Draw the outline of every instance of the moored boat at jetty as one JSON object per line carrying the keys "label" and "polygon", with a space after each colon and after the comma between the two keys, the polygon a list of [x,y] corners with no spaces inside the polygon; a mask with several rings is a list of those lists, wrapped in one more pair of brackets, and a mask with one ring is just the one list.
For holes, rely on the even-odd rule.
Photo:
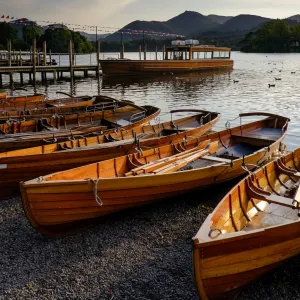
{"label": "moored boat at jetty", "polygon": [[96,98],[91,96],[77,96],[79,97],[62,98],[51,100],[32,102],[8,102],[2,101],[0,104],[0,116],[7,112],[8,115],[13,117],[17,115],[26,115],[26,111],[35,110],[39,110],[49,108],[68,108],[75,107],[92,106]]}
{"label": "moored boat at jetty", "polygon": [[232,179],[246,173],[245,165],[251,170],[268,160],[273,153],[280,148],[287,128],[289,119],[281,116],[262,113],[247,113],[239,116],[268,116],[264,119],[219,132],[208,134],[202,137],[189,139],[157,148],[140,150],[128,155],[40,177],[21,184],[22,200],[26,215],[34,228],[45,234],[58,234],[65,230],[65,226],[72,226],[79,222],[89,221],[122,210],[147,204],[165,198],[185,193],[192,190],[212,185]]}
{"label": "moored boat at jetty", "polygon": [[5,164],[7,168],[0,169],[2,175],[6,174],[0,182],[0,187],[7,189],[18,186],[19,182],[58,171],[81,166],[86,164],[120,156],[129,153],[140,151],[146,147],[152,147],[169,144],[175,141],[181,141],[184,139],[193,139],[198,140],[197,136],[204,134],[216,124],[220,117],[218,113],[202,112],[192,116],[155,125],[147,125],[139,127],[132,125],[132,130],[121,129],[116,132],[110,132],[89,137],[69,140],[69,141],[13,151],[0,153],[0,166]]}
{"label": "moored boat at jetty", "polygon": [[[21,120],[13,119],[8,119],[0,120],[0,133],[5,134],[10,134],[26,132],[36,132],[44,130],[52,131],[54,132],[61,129],[68,129],[70,130],[75,127],[89,125],[94,125],[96,124],[104,126],[108,123],[109,126],[117,128],[123,125],[127,125],[131,122],[129,118],[134,118],[134,114],[141,113],[146,110],[131,103],[127,103],[127,105],[116,109],[113,107],[110,109],[103,109],[102,105],[97,106],[92,106],[91,109],[84,108],[84,112],[65,114],[62,115],[58,114],[51,115],[51,117],[43,116],[25,116]],[[123,121],[120,117],[120,113],[122,113]],[[110,120],[105,121],[109,115]],[[74,108],[77,110],[81,108]],[[156,107],[155,110],[159,110]]]}
{"label": "moored boat at jetty", "polygon": [[32,102],[18,103],[0,104],[0,120],[7,120],[11,122],[11,119],[19,119],[23,120],[28,119],[32,119],[42,117],[46,118],[55,115],[60,115],[71,114],[95,111],[103,110],[116,109],[130,104],[134,105],[133,101],[120,101],[116,99],[106,96],[99,95],[97,96],[80,96],[67,98],[63,98],[55,100],[51,100],[43,102]]}
{"label": "moored boat at jetty", "polygon": [[199,42],[194,40],[190,41],[174,41],[173,45],[165,48],[164,56],[162,60],[141,60],[119,59],[104,59],[100,60],[102,71],[104,75],[129,75],[146,74],[169,73],[189,72],[196,71],[205,71],[229,69],[233,69],[233,60],[230,59],[231,55],[231,49],[224,47],[217,47],[210,45],[199,45]]}
{"label": "moored boat at jetty", "polygon": [[194,238],[194,251],[193,255],[195,279],[201,299],[234,299],[243,286],[251,283],[266,273],[293,256],[300,254],[300,148],[285,156],[273,161],[241,181],[227,194],[215,209],[207,218]]}
{"label": "moored boat at jetty", "polygon": [[31,120],[27,120],[18,122],[14,121],[9,121],[2,125],[6,131],[13,131],[12,134],[3,133],[0,137],[0,151],[2,152],[26,148],[43,145],[50,145],[54,143],[65,141],[71,141],[72,143],[76,140],[80,143],[85,143],[88,136],[97,136],[105,134],[112,134],[117,130],[128,130],[146,124],[159,115],[161,109],[151,106],[138,106],[130,102],[124,101],[112,102],[100,103],[96,106],[91,107],[91,111],[75,114],[72,107],[73,114],[67,115],[58,115],[51,118],[39,118]]}
{"label": "moored boat at jetty", "polygon": [[[4,92],[3,97],[1,95],[0,99],[0,103],[7,102],[11,102],[15,103],[22,102],[36,102],[43,101],[47,99],[47,96],[43,94],[36,93],[31,95],[22,95],[14,96],[16,95],[10,96],[6,96],[9,94],[6,92]],[[16,88],[12,91],[28,91],[24,88]]]}

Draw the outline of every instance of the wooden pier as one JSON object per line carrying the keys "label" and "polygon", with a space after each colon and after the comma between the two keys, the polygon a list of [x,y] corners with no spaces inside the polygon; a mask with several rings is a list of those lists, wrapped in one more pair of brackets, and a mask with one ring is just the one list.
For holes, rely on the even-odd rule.
{"label": "wooden pier", "polygon": [[[69,49],[69,65],[51,65],[51,51],[50,54],[50,64],[47,65],[46,43],[44,42],[43,48],[43,52],[41,53],[37,53],[36,48],[36,42],[34,39],[33,44],[33,49],[31,57],[31,61],[32,65],[22,65],[22,54],[17,54],[17,60],[15,57],[16,54],[12,52],[10,42],[8,49],[8,66],[0,66],[0,87],[2,87],[3,82],[2,75],[9,75],[10,80],[10,84],[13,84],[13,74],[20,74],[20,82],[23,83],[23,74],[29,74],[29,81],[35,84],[36,82],[36,77],[37,73],[41,73],[41,79],[46,81],[48,73],[53,74],[53,79],[55,80],[63,77],[63,73],[69,73],[72,80],[74,77],[76,72],[83,72],[84,77],[87,77],[89,71],[95,72],[98,77],[100,74],[100,66],[99,62],[100,52],[100,41],[97,41],[96,65],[76,65],[74,59],[73,48],[73,44],[70,40]],[[18,66],[12,66],[12,55],[18,63]],[[38,58],[42,53],[43,56],[43,61],[41,66]]]}

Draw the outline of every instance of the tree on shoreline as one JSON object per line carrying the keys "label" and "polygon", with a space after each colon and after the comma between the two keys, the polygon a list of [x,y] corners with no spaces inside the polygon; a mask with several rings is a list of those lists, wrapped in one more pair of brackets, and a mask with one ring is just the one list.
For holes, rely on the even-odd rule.
{"label": "tree on shoreline", "polygon": [[300,25],[292,26],[282,20],[276,20],[267,23],[261,28],[255,32],[249,32],[241,42],[241,52],[246,52],[275,53],[273,52],[281,53],[295,51],[299,52],[300,48]]}

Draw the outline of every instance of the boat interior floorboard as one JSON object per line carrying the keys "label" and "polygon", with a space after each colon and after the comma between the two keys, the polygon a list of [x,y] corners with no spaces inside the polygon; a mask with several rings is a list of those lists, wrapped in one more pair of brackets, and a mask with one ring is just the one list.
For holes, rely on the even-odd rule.
{"label": "boat interior floorboard", "polygon": [[271,140],[277,140],[282,134],[282,129],[272,128],[262,128],[260,129],[259,129],[247,134],[247,136],[259,136],[266,137]]}
{"label": "boat interior floorboard", "polygon": [[[276,204],[272,204],[274,203],[268,205],[264,211],[258,212],[256,214],[252,219],[250,223],[249,221],[246,226],[241,230],[245,231],[249,231],[258,229],[262,228],[266,228],[272,226],[280,225],[299,220],[298,214],[298,210],[293,210],[293,209]],[[292,198],[291,201],[292,203]]]}
{"label": "boat interior floorboard", "polygon": [[262,148],[258,146],[254,146],[246,143],[239,143],[225,149],[223,148],[216,153],[217,156],[224,157],[228,157],[228,158],[232,156],[235,158],[236,157],[238,158],[243,156],[244,155],[246,156],[251,154],[256,151],[257,151]]}
{"label": "boat interior floorboard", "polygon": [[211,161],[203,159],[198,159],[194,161],[193,161],[185,166],[178,171],[183,171],[191,169],[195,169],[207,167],[218,164],[220,164],[220,162]]}

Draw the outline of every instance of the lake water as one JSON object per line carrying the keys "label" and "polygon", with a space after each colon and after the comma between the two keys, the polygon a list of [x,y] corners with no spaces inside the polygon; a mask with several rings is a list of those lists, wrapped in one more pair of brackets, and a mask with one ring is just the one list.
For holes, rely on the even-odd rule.
{"label": "lake water", "polygon": [[[128,76],[118,77],[95,77],[83,78],[81,73],[77,73],[78,77],[72,82],[68,78],[55,82],[51,79],[51,75],[47,75],[49,79],[46,84],[38,83],[36,87],[25,85],[29,92],[35,92],[45,93],[51,98],[56,98],[56,91],[62,91],[79,95],[87,94],[92,95],[101,93],[122,100],[131,100],[140,105],[151,104],[161,108],[161,120],[169,120],[169,110],[181,108],[193,108],[217,111],[222,114],[221,120],[215,129],[219,130],[223,128],[226,121],[236,118],[240,112],[264,111],[288,116],[291,120],[285,142],[288,146],[288,151],[300,146],[300,87],[298,83],[300,78],[300,54],[246,54],[238,52],[233,52],[234,67],[233,71],[219,72],[179,74],[169,74],[146,77],[141,76],[135,77]],[[76,60],[76,65],[96,63],[96,55],[77,55]],[[63,65],[68,65],[68,56],[57,57],[53,57]],[[138,53],[125,53],[126,58],[138,59]],[[117,53],[104,53],[100,57],[117,57]],[[236,126],[241,121],[237,120],[233,121],[231,126]],[[154,58],[154,53],[148,53],[148,58]],[[19,77],[15,74],[14,78],[17,82]],[[276,84],[269,88],[268,84]],[[245,118],[243,122],[251,121]],[[4,76],[4,83],[8,80]],[[234,80],[240,81],[234,84]],[[8,88],[8,84],[3,87]]]}

